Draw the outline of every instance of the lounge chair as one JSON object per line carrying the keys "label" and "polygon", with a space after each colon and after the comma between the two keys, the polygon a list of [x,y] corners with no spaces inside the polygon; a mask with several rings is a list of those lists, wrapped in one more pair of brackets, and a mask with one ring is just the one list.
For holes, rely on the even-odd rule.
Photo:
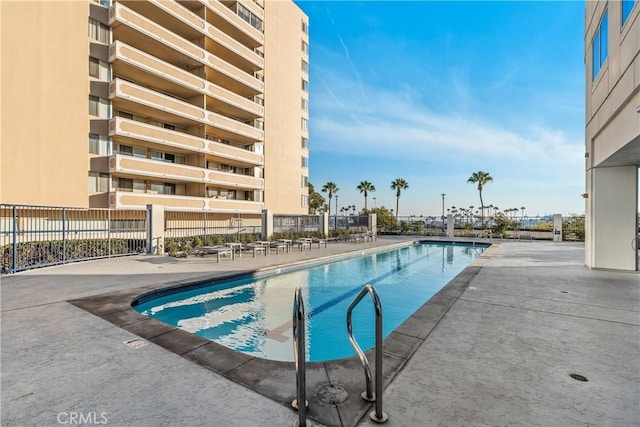
{"label": "lounge chair", "polygon": [[260,253],[266,256],[268,252],[269,248],[270,247],[261,243],[250,243],[245,245],[244,245],[242,249],[250,251],[253,253],[253,257],[255,258],[257,253]]}
{"label": "lounge chair", "polygon": [[327,243],[328,239],[324,238],[312,238],[312,243],[317,243],[319,249],[321,246],[321,244],[324,244],[324,247],[327,247]]}
{"label": "lounge chair", "polygon": [[198,256],[202,256],[210,254],[215,254],[218,264],[222,256],[230,256],[232,260],[235,260],[235,252],[232,248],[224,246],[198,246],[192,250],[191,254]]}
{"label": "lounge chair", "polygon": [[308,238],[299,238],[301,239],[297,239],[292,242],[293,245],[298,245],[301,251],[307,248],[311,251],[312,244],[312,240]]}
{"label": "lounge chair", "polygon": [[275,248],[277,254],[281,251],[288,253],[290,250],[290,246],[288,243],[281,241],[273,241],[269,246],[270,250]]}

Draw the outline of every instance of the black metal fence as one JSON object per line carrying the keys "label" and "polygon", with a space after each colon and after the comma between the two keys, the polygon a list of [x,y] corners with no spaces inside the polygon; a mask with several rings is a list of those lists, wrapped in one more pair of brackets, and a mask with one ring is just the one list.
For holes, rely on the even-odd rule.
{"label": "black metal fence", "polygon": [[262,217],[258,214],[225,213],[205,212],[164,211],[164,247],[159,246],[159,252],[167,252],[175,255],[179,250],[187,254],[192,248],[203,245],[217,245],[229,242],[238,242],[259,240],[262,233]]}
{"label": "black metal fence", "polygon": [[329,230],[335,232],[341,232],[355,233],[368,231],[369,227],[369,215],[359,216],[354,215],[350,216],[344,216],[334,215],[329,217],[328,221],[329,223]]}
{"label": "black metal fence", "polygon": [[147,239],[147,215],[145,210],[120,210],[0,204],[0,248],[2,256],[0,267],[3,274],[34,268],[85,260],[134,254],[146,251]]}
{"label": "black metal fence", "polygon": [[[522,216],[497,214],[481,218],[475,215],[455,215],[454,220],[454,236],[479,236],[483,231],[485,235],[499,235],[505,238],[524,238],[538,240],[553,240],[554,235],[553,222],[553,216]],[[378,226],[384,232],[400,232],[406,234],[431,235],[443,235],[446,227],[446,218],[439,216],[407,216],[399,217],[397,222],[385,228]],[[562,217],[562,239],[566,241],[584,241],[585,235],[585,217],[581,215],[571,215]]]}
{"label": "black metal fence", "polygon": [[322,218],[320,215],[273,215],[273,233],[280,233],[299,234],[308,233],[317,233],[322,231],[322,226],[321,222]]}

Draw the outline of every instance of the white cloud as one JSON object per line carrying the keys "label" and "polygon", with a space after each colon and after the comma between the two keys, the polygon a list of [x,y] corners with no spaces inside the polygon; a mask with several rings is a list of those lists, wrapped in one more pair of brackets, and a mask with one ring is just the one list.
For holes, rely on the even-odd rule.
{"label": "white cloud", "polygon": [[[420,100],[420,95],[406,86],[395,91],[367,88],[368,98],[367,102],[357,95],[357,84],[333,77],[324,89],[312,97],[313,107],[311,119],[311,131],[315,150],[382,158],[411,160],[436,156],[446,159],[465,157],[484,159],[486,163],[530,163],[530,167],[554,173],[563,167],[581,167],[582,141],[570,140],[565,131],[532,124],[519,128],[511,127],[498,118],[490,120],[480,114],[464,113],[453,111],[435,111],[426,107]],[[336,110],[336,104],[342,109]]]}

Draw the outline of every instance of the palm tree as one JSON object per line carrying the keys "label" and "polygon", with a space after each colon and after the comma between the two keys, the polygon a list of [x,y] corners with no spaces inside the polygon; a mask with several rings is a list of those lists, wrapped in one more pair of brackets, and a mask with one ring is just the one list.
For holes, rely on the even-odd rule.
{"label": "palm tree", "polygon": [[321,192],[325,192],[328,193],[328,200],[329,198],[328,207],[328,214],[330,217],[331,205],[331,200],[335,193],[336,193],[340,190],[334,182],[329,182],[322,186]]}
{"label": "palm tree", "polygon": [[398,178],[392,182],[390,188],[394,190],[396,190],[396,196],[397,200],[396,207],[396,220],[397,222],[399,207],[399,199],[401,195],[401,191],[409,188],[409,186],[407,182],[402,178]]}
{"label": "palm tree", "polygon": [[362,181],[357,187],[358,190],[362,193],[364,193],[365,203],[365,207],[364,205],[365,212],[368,212],[367,201],[368,193],[370,192],[374,192],[376,191],[375,186],[371,183],[367,181]]}
{"label": "palm tree", "polygon": [[484,221],[484,211],[485,205],[484,207],[482,196],[482,192],[484,185],[488,183],[493,181],[493,179],[489,173],[483,171],[473,172],[470,178],[468,178],[467,183],[477,183],[477,188],[478,188],[481,205],[480,207],[481,213],[481,225]]}

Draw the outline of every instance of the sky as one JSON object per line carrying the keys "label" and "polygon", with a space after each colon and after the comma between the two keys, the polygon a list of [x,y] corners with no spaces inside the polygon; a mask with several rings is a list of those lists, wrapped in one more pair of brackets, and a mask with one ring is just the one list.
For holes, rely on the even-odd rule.
{"label": "sky", "polygon": [[370,181],[377,190],[369,194],[368,207],[396,208],[395,191],[390,188],[392,180],[403,177],[410,186],[400,197],[399,215],[441,215],[443,192],[446,208],[480,206],[477,186],[466,182],[473,172],[486,171],[494,180],[483,188],[484,204],[498,206],[501,210],[525,207],[525,215],[584,214],[584,168],[584,2],[384,1],[295,1],[310,19],[309,95],[309,181],[318,192],[330,180],[338,185],[338,207],[364,207],[364,197],[356,188],[361,181]]}

